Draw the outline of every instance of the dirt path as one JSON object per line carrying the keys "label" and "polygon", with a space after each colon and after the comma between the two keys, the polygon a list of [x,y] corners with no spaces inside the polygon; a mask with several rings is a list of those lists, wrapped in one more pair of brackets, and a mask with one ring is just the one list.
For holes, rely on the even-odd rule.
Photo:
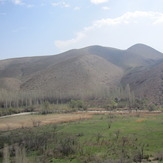
{"label": "dirt path", "polygon": [[13,114],[11,115],[1,116],[0,119],[12,117],[18,116],[27,115],[36,114],[38,112],[22,112],[24,113]]}

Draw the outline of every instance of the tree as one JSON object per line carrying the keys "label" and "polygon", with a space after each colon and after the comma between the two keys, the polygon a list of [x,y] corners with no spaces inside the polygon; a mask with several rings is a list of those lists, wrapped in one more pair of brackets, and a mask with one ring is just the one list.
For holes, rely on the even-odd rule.
{"label": "tree", "polygon": [[22,148],[17,145],[15,147],[15,163],[28,163],[28,161],[26,155],[26,151],[24,147]]}
{"label": "tree", "polygon": [[50,108],[48,100],[47,102],[46,100],[43,104],[42,108],[42,112],[40,113],[44,114],[48,114],[50,112]]}
{"label": "tree", "polygon": [[135,96],[133,91],[131,91],[130,86],[128,83],[125,88],[125,92],[126,96],[127,104],[130,110],[131,110],[135,102]]}
{"label": "tree", "polygon": [[111,108],[114,109],[116,108],[118,104],[113,100],[111,100]]}
{"label": "tree", "polygon": [[5,143],[3,150],[3,163],[10,163],[10,159],[9,146],[6,144]]}

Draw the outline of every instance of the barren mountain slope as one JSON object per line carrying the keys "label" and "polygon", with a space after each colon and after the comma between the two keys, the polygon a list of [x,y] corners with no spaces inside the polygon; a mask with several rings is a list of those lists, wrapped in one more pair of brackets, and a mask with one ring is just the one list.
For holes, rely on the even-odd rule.
{"label": "barren mountain slope", "polygon": [[126,50],[122,50],[114,48],[105,47],[97,46],[92,46],[81,49],[85,53],[94,54],[104,58],[105,59],[118,66],[126,70],[126,69],[131,68],[142,66],[147,66],[152,64],[155,63],[156,60],[163,58],[163,54],[152,48],[146,45],[142,44],[136,44]]}
{"label": "barren mountain slope", "polygon": [[75,94],[81,94],[79,93],[86,94],[86,95],[100,91],[101,89],[108,88],[115,86],[118,84],[123,74],[123,71],[118,67],[98,56],[94,55],[80,55],[82,56],[77,56],[72,59],[67,60],[50,66],[44,70],[37,73],[23,84],[22,84],[21,88],[24,90],[29,90],[38,89],[50,91],[51,90],[55,91],[56,93]]}
{"label": "barren mountain slope", "polygon": [[136,95],[141,97],[145,97],[149,99],[153,102],[158,103],[162,103],[163,105],[163,61],[160,61],[160,62],[150,67],[146,68],[138,68],[129,73],[123,77],[122,82],[123,83],[129,83],[131,87],[134,91]]}
{"label": "barren mountain slope", "polygon": [[0,88],[11,90],[42,90],[48,93],[53,91],[57,94],[68,95],[74,95],[80,94],[84,95],[97,94],[103,90],[111,88],[117,86],[121,82],[125,84],[129,83],[138,96],[147,96],[153,99],[160,98],[160,93],[158,94],[162,88],[161,80],[162,70],[162,62],[163,54],[152,48],[148,46],[141,44],[137,44],[125,50],[121,50],[113,48],[98,46],[90,46],[85,48],[79,49],[74,49],[57,55],[37,57],[31,57],[12,59],[4,60],[0,61]]}

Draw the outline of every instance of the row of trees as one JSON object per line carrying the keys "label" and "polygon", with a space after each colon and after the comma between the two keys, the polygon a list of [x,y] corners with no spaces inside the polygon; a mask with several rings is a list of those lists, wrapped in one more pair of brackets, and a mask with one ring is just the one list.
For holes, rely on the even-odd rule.
{"label": "row of trees", "polygon": [[[45,104],[43,103],[48,102],[52,104],[68,103],[71,101],[70,105],[73,105],[70,107],[75,107],[80,108],[81,104],[83,106],[82,101],[87,101],[89,104],[89,101],[102,101],[104,105],[108,108],[113,109],[117,108],[122,108],[126,107],[130,109],[144,109],[147,105],[147,101],[143,99],[135,97],[134,93],[130,88],[129,84],[128,84],[124,87],[120,86],[113,89],[107,90],[109,89],[104,89],[98,90],[98,92],[88,94],[84,97],[82,93],[81,96],[79,91],[78,95],[76,94],[72,94],[56,92],[54,90],[44,91],[39,90],[23,91],[15,91],[13,92],[2,89],[0,91],[0,108],[15,108],[26,107]],[[149,109],[153,110],[155,106],[151,103]],[[75,104],[75,100],[79,100],[76,104]],[[78,104],[79,106],[74,106]],[[71,100],[73,99],[74,101]]]}
{"label": "row of trees", "polygon": [[53,92],[47,91],[47,92],[39,90],[21,91],[9,91],[2,89],[0,91],[0,108],[10,108],[15,107],[13,108],[22,107],[26,107],[30,106],[43,104],[46,101],[50,102],[48,103],[53,103],[57,104],[61,103],[65,103],[71,99],[73,97],[67,97],[63,95]]}

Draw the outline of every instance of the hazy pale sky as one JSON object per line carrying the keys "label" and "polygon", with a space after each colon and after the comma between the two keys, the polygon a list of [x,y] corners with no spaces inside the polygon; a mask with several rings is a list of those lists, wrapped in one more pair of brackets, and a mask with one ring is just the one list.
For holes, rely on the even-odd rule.
{"label": "hazy pale sky", "polygon": [[162,52],[163,52],[163,0],[0,0],[0,59],[19,57],[30,56],[50,55],[57,54],[64,51],[75,48],[80,48],[91,45],[99,45],[118,48],[125,49],[137,43],[144,43]]}

